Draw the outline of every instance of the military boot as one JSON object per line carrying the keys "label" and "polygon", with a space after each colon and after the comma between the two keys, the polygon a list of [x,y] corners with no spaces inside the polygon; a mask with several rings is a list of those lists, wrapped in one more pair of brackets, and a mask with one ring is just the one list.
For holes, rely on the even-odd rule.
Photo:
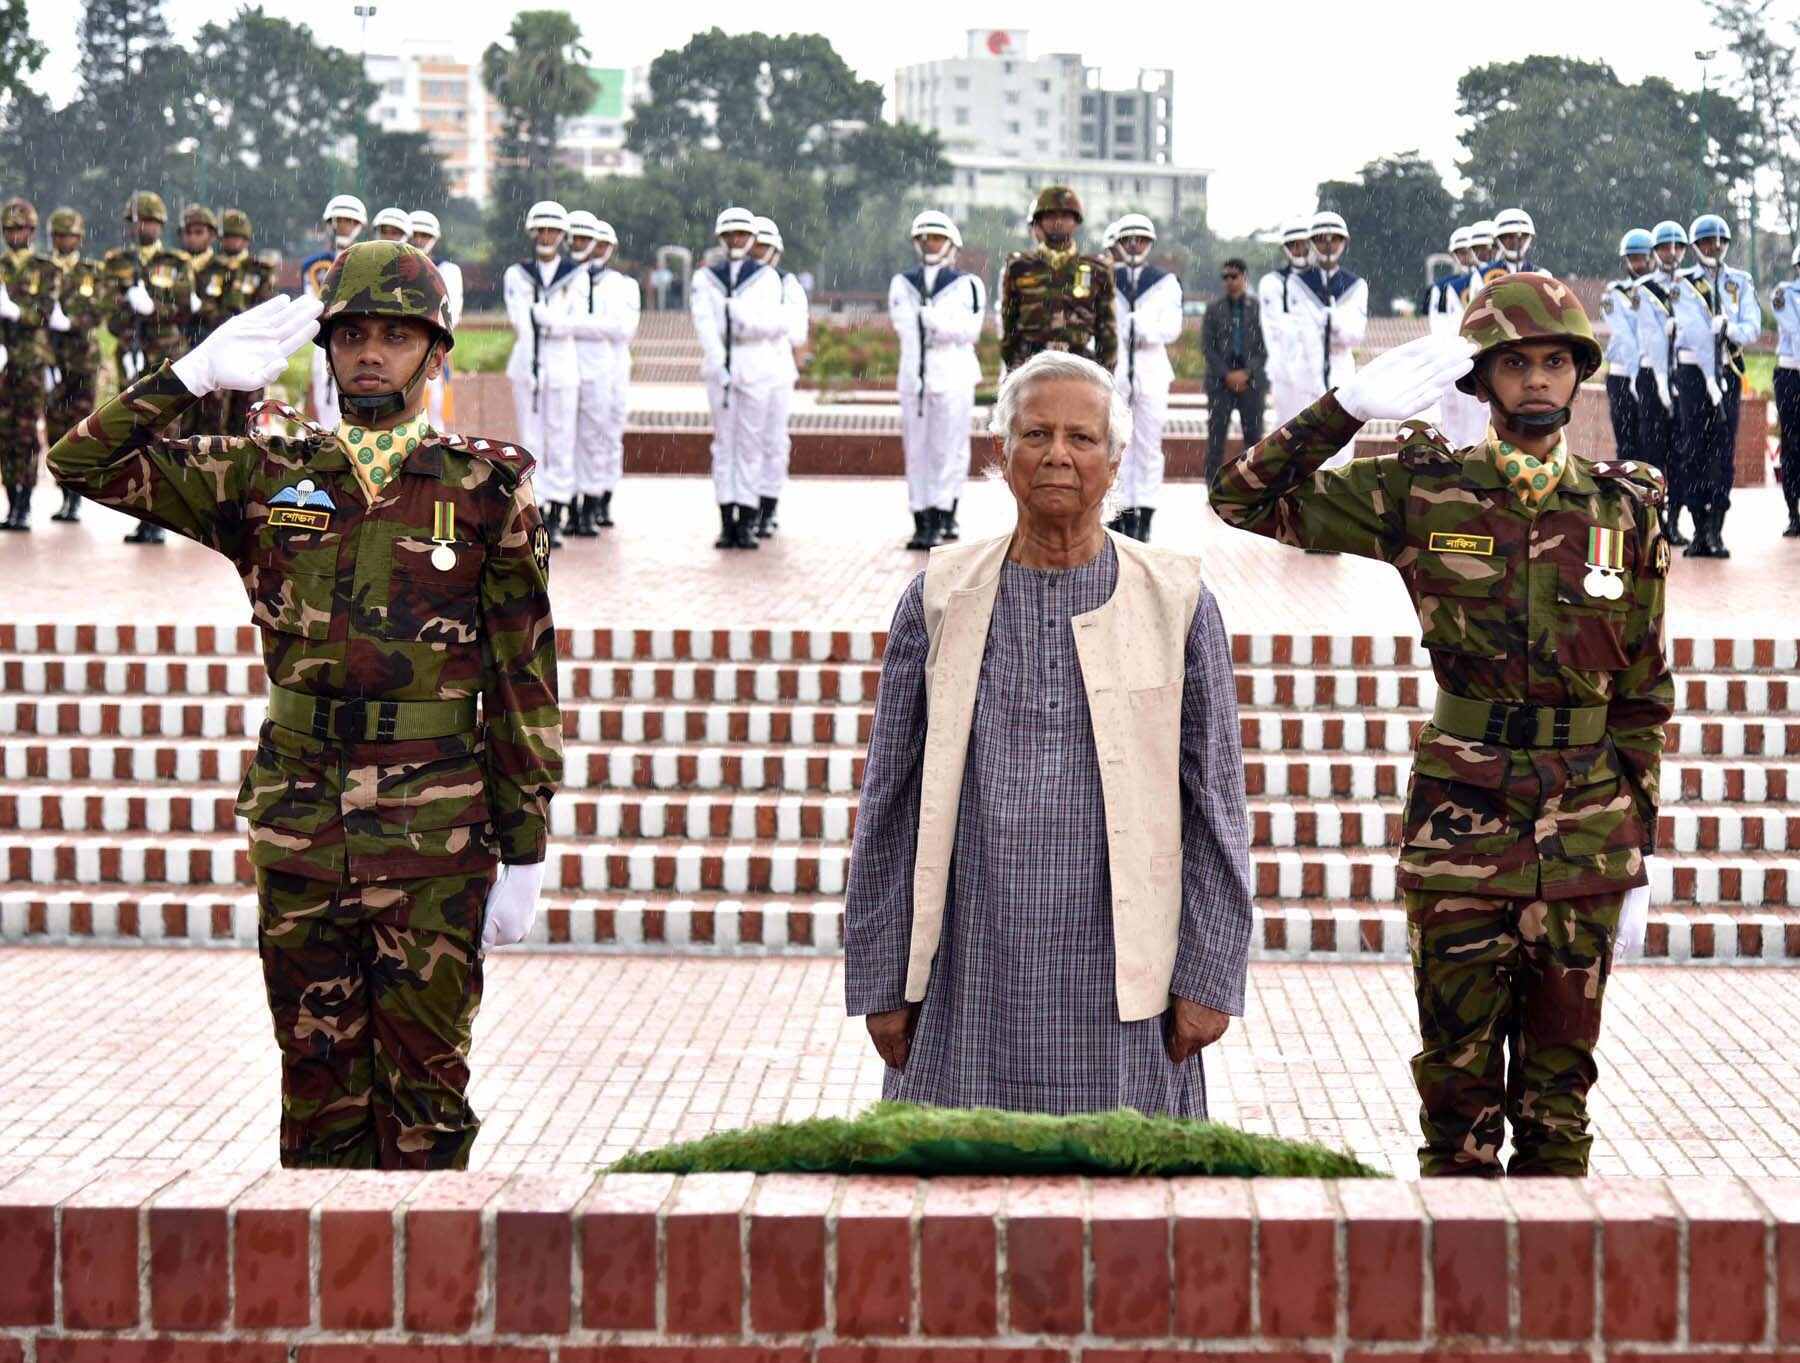
{"label": "military boot", "polygon": [[929,510],[913,512],[914,530],[912,538],[906,543],[905,548],[909,550],[928,550],[941,542],[937,529],[936,512]]}
{"label": "military boot", "polygon": [[1136,509],[1135,537],[1138,541],[1148,543],[1150,538],[1150,527],[1155,508],[1149,507],[1141,507]]}
{"label": "military boot", "polygon": [[61,508],[51,516],[53,521],[71,523],[79,521],[80,495],[67,487],[61,489],[63,498]]}
{"label": "military boot", "polygon": [[738,504],[736,508],[737,514],[734,529],[734,548],[755,550],[761,547],[756,533],[758,509],[748,504]]}
{"label": "military boot", "polygon": [[159,544],[164,541],[159,528],[146,521],[140,520],[136,528],[123,538],[123,542],[131,544]]}
{"label": "military boot", "polygon": [[612,495],[612,491],[607,491],[598,498],[596,506],[596,525],[601,528],[610,528],[615,524],[610,514],[610,506]]}
{"label": "military boot", "polygon": [[1680,528],[1681,505],[1671,503],[1665,525],[1665,533],[1668,543],[1673,547],[1681,548],[1690,544],[1689,538],[1682,534]]}
{"label": "military boot", "polygon": [[776,517],[778,498],[764,496],[759,499],[755,532],[758,539],[769,539],[779,527]]}
{"label": "military boot", "polygon": [[1710,517],[1710,556],[1717,559],[1728,559],[1732,556],[1730,551],[1723,541],[1722,536],[1723,527],[1727,513],[1723,510],[1715,510]]}
{"label": "military boot", "polygon": [[1107,523],[1107,528],[1122,536],[1136,538],[1136,508],[1122,508],[1114,518]]}
{"label": "military boot", "polygon": [[548,535],[548,548],[552,550],[561,548],[563,543],[560,530],[562,504],[552,501],[545,504],[543,515],[543,523]]}
{"label": "military boot", "polygon": [[5,517],[0,520],[0,531],[12,531],[20,528],[17,522],[18,510],[23,489],[9,483],[6,487],[8,498],[8,508]]}
{"label": "military boot", "polygon": [[736,547],[736,508],[734,504],[724,503],[719,506],[721,521],[721,533],[713,546],[717,549],[732,549]]}
{"label": "military boot", "polygon": [[1800,503],[1790,501],[1788,505],[1789,516],[1787,526],[1783,533],[1783,537],[1800,537]]}
{"label": "military boot", "polygon": [[592,524],[592,514],[589,508],[590,498],[579,495],[566,504],[566,524],[565,533],[568,537],[583,538],[597,536],[598,532]]}
{"label": "military boot", "polygon": [[1693,533],[1683,554],[1684,558],[1714,558],[1711,530],[1712,515],[1710,511],[1696,510],[1693,514]]}
{"label": "military boot", "polygon": [[960,530],[957,520],[957,515],[960,499],[954,499],[949,511],[941,514],[939,527],[941,540],[946,543],[957,542],[960,537]]}
{"label": "military boot", "polygon": [[15,513],[16,521],[14,528],[20,531],[28,532],[32,529],[30,518],[33,488],[20,488],[19,496],[15,504]]}

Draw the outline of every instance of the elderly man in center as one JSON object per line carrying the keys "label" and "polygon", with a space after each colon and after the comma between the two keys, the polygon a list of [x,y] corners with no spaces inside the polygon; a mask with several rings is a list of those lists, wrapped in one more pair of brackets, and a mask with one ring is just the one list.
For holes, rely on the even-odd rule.
{"label": "elderly man in center", "polygon": [[937,549],[901,598],[888,640],[849,874],[845,924],[847,1012],[863,1016],[885,1069],[884,1098],[936,1105],[1066,1113],[1124,1108],[1198,1119],[1207,1111],[1200,1055],[1242,1010],[1252,916],[1245,799],[1234,682],[1225,627],[1196,560],[1106,531],[1103,509],[1130,436],[1130,416],[1106,369],[1072,353],[1040,352],[1006,379],[992,423],[1005,481],[1018,506],[1011,534]]}

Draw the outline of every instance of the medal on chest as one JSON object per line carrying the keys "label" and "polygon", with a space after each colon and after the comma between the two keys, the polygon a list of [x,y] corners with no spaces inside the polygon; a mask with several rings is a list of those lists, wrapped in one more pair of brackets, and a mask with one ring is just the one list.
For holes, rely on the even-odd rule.
{"label": "medal on chest", "polygon": [[93,280],[89,277],[84,276],[81,281],[79,287],[79,294],[83,297],[92,297],[94,293],[94,287]]}
{"label": "medal on chest", "polygon": [[1082,262],[1076,269],[1072,289],[1073,296],[1079,298],[1086,298],[1092,291],[1092,266]]}
{"label": "medal on chest", "polygon": [[448,572],[456,566],[456,552],[451,543],[455,534],[455,503],[439,501],[434,503],[434,525],[432,538],[436,546],[430,557],[431,565],[441,572]]}
{"label": "medal on chest", "polygon": [[1624,539],[1621,531],[1599,527],[1590,527],[1588,538],[1587,573],[1582,586],[1589,596],[1608,601],[1617,601],[1624,595]]}

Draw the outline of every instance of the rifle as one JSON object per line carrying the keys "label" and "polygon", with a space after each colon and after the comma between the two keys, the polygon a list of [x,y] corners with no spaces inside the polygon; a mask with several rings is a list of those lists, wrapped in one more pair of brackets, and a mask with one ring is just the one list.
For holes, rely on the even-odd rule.
{"label": "rifle", "polygon": [[916,318],[919,342],[919,376],[920,388],[918,400],[919,413],[923,415],[926,403],[927,335],[923,317],[928,301],[924,288],[924,272],[922,267],[921,272],[920,299],[920,310]]}
{"label": "rifle", "polygon": [[537,412],[539,405],[539,379],[541,336],[541,327],[537,315],[537,305],[542,299],[541,282],[535,261],[524,264],[533,290],[532,325],[532,337],[533,341],[531,374],[533,390],[533,410]]}
{"label": "rifle", "polygon": [[1329,275],[1321,270],[1322,279],[1325,285],[1325,326],[1323,336],[1324,343],[1323,374],[1325,389],[1329,392],[1331,385],[1331,349],[1333,318],[1330,295],[1331,291]]}
{"label": "rifle", "polygon": [[1128,402],[1135,400],[1135,346],[1136,328],[1135,313],[1136,295],[1135,293],[1127,299],[1130,306],[1130,315],[1128,331],[1128,355],[1127,359],[1128,379]]}

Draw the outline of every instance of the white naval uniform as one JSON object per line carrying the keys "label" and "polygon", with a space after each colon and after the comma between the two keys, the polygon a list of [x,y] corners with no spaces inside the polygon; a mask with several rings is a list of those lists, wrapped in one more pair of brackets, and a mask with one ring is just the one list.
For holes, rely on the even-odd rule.
{"label": "white naval uniform", "polygon": [[775,389],[781,383],[781,348],[788,348],[789,320],[783,310],[779,273],[748,257],[739,261],[723,262],[696,270],[689,283],[690,307],[703,356],[702,369],[712,415],[711,461],[715,498],[720,505],[756,506],[758,499],[757,485]]}
{"label": "white naval uniform", "polygon": [[[1166,348],[1180,340],[1183,324],[1182,290],[1178,277],[1147,266],[1119,266],[1115,271],[1118,324],[1118,351],[1115,370],[1115,387],[1127,401],[1132,415],[1132,434],[1118,473],[1120,504],[1128,508],[1155,508],[1162,484],[1165,466],[1163,435],[1174,372]],[[1130,294],[1141,288],[1134,302]]]}
{"label": "white naval uniform", "polygon": [[[576,264],[560,254],[549,261],[518,262],[508,267],[503,278],[503,298],[516,337],[506,371],[512,386],[521,445],[535,456],[537,492],[542,502],[568,502],[575,493],[574,465],[575,431],[579,384],[579,366],[573,327],[575,293],[571,287],[581,270]],[[532,309],[534,302],[546,304],[550,320],[534,332]]]}
{"label": "white naval uniform", "polygon": [[[436,266],[444,283],[451,316],[451,329],[453,334],[460,322],[464,305],[464,282],[460,267],[453,262],[435,261]],[[427,381],[426,387],[428,420],[433,430],[448,433],[448,428],[445,423],[444,404],[447,381],[444,373],[440,372],[438,376]],[[446,370],[451,364],[451,356],[446,356]]]}
{"label": "white naval uniform", "polygon": [[[1368,318],[1368,289],[1366,281],[1339,266],[1328,273],[1316,265],[1298,276],[1297,343],[1295,349],[1295,394],[1303,399],[1301,407],[1310,406],[1329,390],[1340,388],[1356,374],[1353,350],[1365,340]],[[1349,463],[1355,451],[1349,445],[1321,466],[1330,469]]]}
{"label": "white naval uniform", "polygon": [[[1458,450],[1478,444],[1485,439],[1490,415],[1488,405],[1480,399],[1452,387],[1441,394],[1435,414],[1428,411],[1425,416],[1436,424],[1453,449]],[[1427,317],[1428,327],[1432,335],[1453,336],[1459,334],[1463,313],[1476,285],[1472,270],[1447,277],[1434,286],[1432,304]]]}
{"label": "white naval uniform", "polygon": [[897,392],[900,400],[903,447],[910,510],[916,513],[931,509],[949,512],[959,498],[969,472],[971,452],[971,418],[981,373],[976,344],[985,323],[987,291],[979,277],[948,265],[920,266],[892,277],[888,297],[888,312],[900,346]]}
{"label": "white naval uniform", "polygon": [[761,444],[762,461],[755,480],[758,497],[779,499],[787,482],[792,442],[789,427],[789,418],[799,374],[794,354],[795,348],[806,345],[810,332],[810,304],[805,290],[796,275],[781,272],[776,268],[780,280],[782,312],[788,326],[776,347],[779,379],[772,389],[765,432]]}
{"label": "white naval uniform", "polygon": [[1299,278],[1301,272],[1290,268],[1281,268],[1267,272],[1258,283],[1259,314],[1267,359],[1266,367],[1273,410],[1273,429],[1277,429],[1303,410],[1308,402],[1301,397],[1304,390],[1297,353],[1299,346],[1298,309],[1304,306],[1299,296],[1305,289]]}
{"label": "white naval uniform", "polygon": [[574,311],[572,323],[577,352],[579,376],[575,450],[575,491],[580,495],[597,497],[613,492],[623,473],[623,443],[631,368],[630,344],[638,329],[641,312],[641,288],[636,280],[604,265],[588,263],[570,286]]}

